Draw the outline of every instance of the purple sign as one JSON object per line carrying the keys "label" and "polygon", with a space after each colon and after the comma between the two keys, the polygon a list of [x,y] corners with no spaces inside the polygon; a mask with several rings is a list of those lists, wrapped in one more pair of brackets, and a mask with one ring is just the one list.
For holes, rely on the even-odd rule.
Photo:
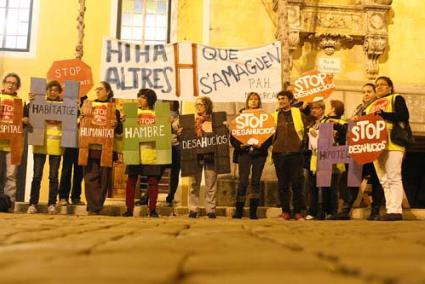
{"label": "purple sign", "polygon": [[318,148],[317,165],[317,170],[316,174],[317,180],[317,187],[331,187],[332,170],[333,164],[342,163],[348,164],[348,179],[347,186],[352,187],[357,187],[361,184],[362,176],[362,167],[357,164],[348,154],[348,145],[336,146],[333,145],[334,141],[333,127],[333,123],[322,123],[319,128]]}

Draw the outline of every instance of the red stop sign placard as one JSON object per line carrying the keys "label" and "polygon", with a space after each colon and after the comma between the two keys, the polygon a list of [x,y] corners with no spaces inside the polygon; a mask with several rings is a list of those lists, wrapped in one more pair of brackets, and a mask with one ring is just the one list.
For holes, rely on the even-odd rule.
{"label": "red stop sign placard", "polygon": [[305,74],[294,81],[293,92],[294,90],[294,97],[299,100],[306,102],[310,102],[323,100],[327,98],[332,92],[335,87],[332,75],[316,71],[310,71]]}
{"label": "red stop sign placard", "polygon": [[92,76],[91,67],[79,59],[72,59],[66,60],[54,61],[47,74],[48,80],[57,80],[63,85],[66,80],[76,81],[80,82],[80,97],[86,95],[93,85],[93,81]]}
{"label": "red stop sign placard", "polygon": [[268,138],[274,134],[275,130],[275,123],[273,117],[269,114],[265,112],[261,109],[257,109],[253,110],[246,110],[241,113],[230,123],[231,135],[233,136],[243,144],[254,145],[260,145],[265,142]]}
{"label": "red stop sign placard", "polygon": [[388,135],[385,121],[378,115],[371,114],[359,117],[351,129],[348,135],[348,139],[349,155],[360,165],[372,162],[377,159],[385,148],[387,143]]}

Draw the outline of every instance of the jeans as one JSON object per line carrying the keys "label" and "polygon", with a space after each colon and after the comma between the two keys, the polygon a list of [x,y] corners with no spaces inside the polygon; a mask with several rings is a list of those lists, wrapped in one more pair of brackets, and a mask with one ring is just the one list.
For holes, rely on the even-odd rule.
{"label": "jeans", "polygon": [[293,194],[293,201],[294,213],[300,213],[305,208],[303,190],[302,191],[303,177],[303,157],[301,153],[273,153],[272,157],[275,166],[276,174],[278,179],[278,183],[280,199],[281,204],[282,212],[286,213],[290,213],[290,196],[289,187],[291,186]]}
{"label": "jeans", "polygon": [[260,189],[260,182],[265,163],[267,157],[259,155],[252,156],[248,153],[241,153],[238,158],[239,170],[239,185],[237,195],[237,202],[245,202],[247,190],[249,182],[249,176],[251,172],[251,185],[252,187],[251,198],[259,199]]}
{"label": "jeans", "polygon": [[79,150],[76,148],[65,148],[63,156],[63,160],[61,176],[59,188],[59,198],[68,200],[71,189],[71,175],[72,177],[72,187],[71,200],[76,201],[80,200],[81,196],[81,185],[83,177],[83,167],[78,165],[78,158]]}
{"label": "jeans", "polygon": [[[43,174],[44,165],[46,160],[46,154],[40,154],[34,153],[33,157],[34,161],[33,179],[31,185],[30,204],[34,205],[38,204],[39,200],[40,186]],[[52,205],[56,204],[56,199],[58,191],[58,171],[60,164],[61,156],[57,155],[49,155],[49,196],[48,205]]]}

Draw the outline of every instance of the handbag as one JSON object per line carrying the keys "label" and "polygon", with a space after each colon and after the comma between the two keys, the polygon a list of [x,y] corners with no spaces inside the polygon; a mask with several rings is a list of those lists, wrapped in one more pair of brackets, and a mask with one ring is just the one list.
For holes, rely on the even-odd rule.
{"label": "handbag", "polygon": [[391,130],[390,136],[393,143],[403,147],[410,146],[415,143],[412,131],[408,122],[397,122],[393,124],[393,128]]}
{"label": "handbag", "polygon": [[[412,131],[410,125],[408,121],[399,121],[393,123],[393,128],[391,129],[390,136],[392,142],[397,145],[405,147],[410,146],[415,143]],[[394,96],[392,100],[393,107],[394,109]]]}

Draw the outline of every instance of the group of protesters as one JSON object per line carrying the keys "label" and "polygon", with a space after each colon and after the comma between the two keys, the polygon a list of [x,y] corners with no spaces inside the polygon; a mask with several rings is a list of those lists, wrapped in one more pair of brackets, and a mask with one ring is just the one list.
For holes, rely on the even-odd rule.
{"label": "group of protesters", "polygon": [[[395,122],[408,122],[409,114],[404,98],[395,93],[391,78],[381,76],[374,83],[367,83],[362,87],[363,100],[349,119],[344,119],[344,103],[337,100],[331,100],[329,111],[324,101],[317,101],[307,104],[297,102],[290,87],[276,94],[277,110],[271,114],[275,123],[275,132],[262,144],[244,144],[231,135],[230,142],[234,149],[233,161],[238,163],[239,181],[233,218],[238,219],[244,217],[244,206],[249,195],[249,219],[258,219],[257,210],[259,205],[261,177],[268,157],[270,156],[276,171],[280,204],[282,211],[279,217],[283,220],[324,220],[347,220],[351,218],[351,210],[359,191],[358,187],[346,187],[347,169],[343,163],[333,167],[331,187],[319,189],[316,185],[317,160],[319,128],[322,123],[333,123],[335,131],[334,144],[343,146],[346,142],[348,123],[356,120],[363,115],[374,113],[385,120],[388,133]],[[83,178],[88,213],[94,215],[101,213],[108,191],[112,185],[112,168],[101,165],[102,146],[89,144],[87,165],[78,166],[78,148],[62,148],[60,143],[62,134],[61,121],[46,121],[44,146],[33,146],[34,165],[28,213],[37,213],[40,187],[47,155],[49,159],[49,187],[48,214],[57,214],[58,205],[65,206],[69,204],[85,205],[81,200],[81,183]],[[159,182],[167,166],[171,168],[169,190],[166,201],[172,206],[180,177],[181,150],[178,139],[183,130],[179,123],[179,104],[175,101],[170,101],[170,120],[172,132],[171,150],[172,165],[156,165],[152,163],[156,156],[155,142],[140,143],[140,165],[127,165],[126,210],[122,216],[133,216],[137,182],[140,176],[145,176],[147,183],[148,213],[150,217],[158,217],[157,206]],[[372,163],[363,166],[363,177],[368,179],[372,187],[372,210],[368,220],[396,221],[402,219],[403,186],[401,176],[401,165],[406,148],[393,142],[389,136],[384,152]],[[217,164],[212,153],[197,154],[195,174],[191,179],[189,195],[189,218],[199,217],[200,189],[203,172],[205,179],[205,207],[208,218],[216,219]],[[11,146],[8,140],[0,140],[0,162],[3,170],[0,182],[0,204],[8,204],[8,210],[13,212],[16,195],[17,166],[11,163]],[[193,129],[198,139],[215,131],[212,125],[213,103],[209,97],[198,97],[195,101],[195,123]],[[158,96],[152,89],[140,89],[137,94],[139,125],[154,124],[156,114],[154,108]],[[17,73],[9,73],[2,80],[1,101],[17,99],[21,81]],[[114,93],[109,83],[101,81],[96,85],[96,99],[90,103],[99,106],[114,103]],[[62,102],[62,85],[56,81],[50,81],[46,87],[45,101]],[[122,136],[126,116],[116,109],[113,121],[115,143]],[[259,93],[252,92],[247,95],[245,107],[240,112],[263,108]],[[29,117],[29,104],[25,104],[22,121],[23,127],[31,127]],[[379,211],[385,198],[386,213],[381,217]],[[79,100],[81,111],[89,100],[84,97]],[[118,160],[118,147],[114,147],[112,160]],[[343,201],[343,208],[338,208],[339,196]],[[61,177],[59,183],[59,169],[63,158]],[[84,119],[84,112],[80,111],[79,120]],[[2,109],[0,119],[3,124],[4,113]],[[249,184],[252,190],[248,196]],[[305,178],[309,187],[305,188]],[[71,183],[73,188],[70,199]]]}

